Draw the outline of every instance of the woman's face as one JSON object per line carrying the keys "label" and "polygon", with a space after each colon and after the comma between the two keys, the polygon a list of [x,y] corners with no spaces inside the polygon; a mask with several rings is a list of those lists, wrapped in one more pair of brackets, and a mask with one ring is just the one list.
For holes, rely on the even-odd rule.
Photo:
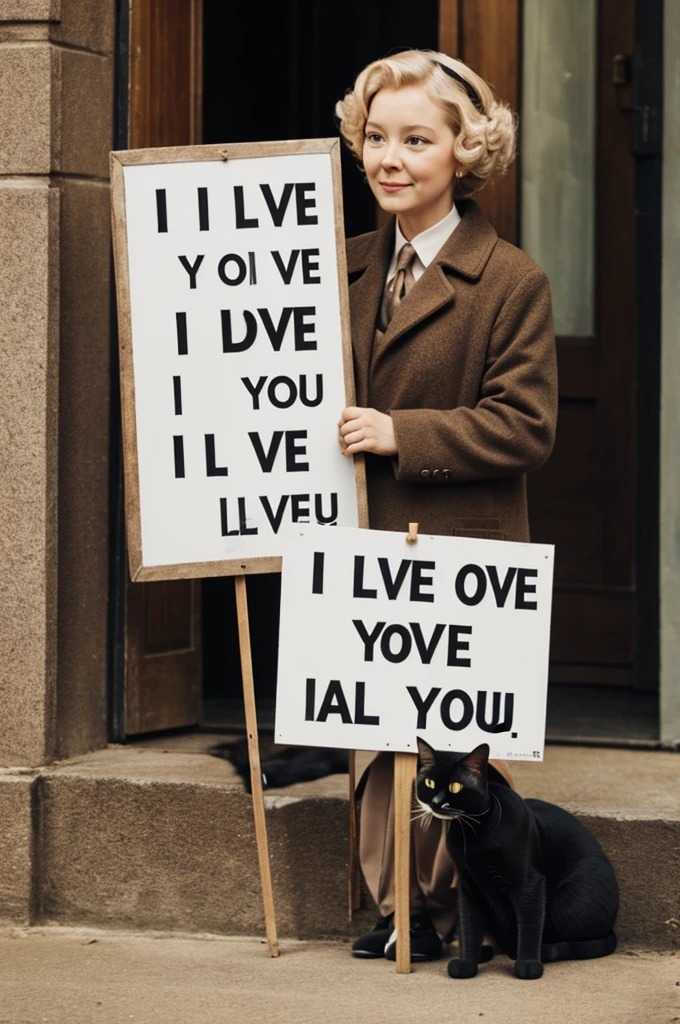
{"label": "woman's face", "polygon": [[454,135],[446,120],[442,107],[430,98],[422,85],[397,89],[381,89],[373,99],[368,112],[363,150],[363,164],[369,184],[380,206],[386,211],[397,215],[404,235],[409,239],[442,219],[452,209],[453,187],[456,164],[453,152]]}

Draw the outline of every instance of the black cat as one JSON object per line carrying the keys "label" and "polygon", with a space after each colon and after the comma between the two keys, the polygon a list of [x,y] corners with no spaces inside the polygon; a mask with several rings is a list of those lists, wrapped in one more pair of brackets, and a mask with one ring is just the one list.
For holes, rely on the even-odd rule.
{"label": "black cat", "polygon": [[524,800],[508,786],[488,779],[488,745],[484,743],[467,755],[440,753],[418,738],[419,764],[416,785],[417,800],[423,814],[450,820],[446,846],[459,871],[459,931],[460,957],[449,961],[448,974],[456,979],[475,976],[478,962],[489,958],[487,947],[481,953],[484,934],[488,933],[513,960],[516,977],[529,980],[541,977],[545,962],[567,959],[585,959],[609,955],[616,949],[616,938],[612,930],[618,907],[618,887],[613,867],[595,838],[570,813],[555,805],[536,799]]}
{"label": "black cat", "polygon": [[[348,773],[348,751],[331,748],[291,747],[293,748],[281,748],[261,761],[262,781],[263,789],[283,788],[297,783],[315,780],[335,773]],[[247,740],[241,740],[217,744],[208,749],[209,754],[229,761],[243,780],[246,791],[251,792],[250,766],[249,762]]]}

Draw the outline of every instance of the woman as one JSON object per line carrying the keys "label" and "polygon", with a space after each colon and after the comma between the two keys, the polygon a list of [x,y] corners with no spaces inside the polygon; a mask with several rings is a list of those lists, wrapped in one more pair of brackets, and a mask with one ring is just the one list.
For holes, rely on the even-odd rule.
{"label": "woman", "polygon": [[[470,196],[495,174],[503,173],[515,156],[515,123],[510,109],[496,100],[488,84],[463,63],[432,51],[408,51],[372,63],[359,74],[353,89],[337,104],[341,133],[365,171],[368,183],[383,211],[395,215],[379,230],[347,241],[347,249],[357,405],[344,410],[338,427],[344,456],[365,452],[370,528],[407,531],[409,521],[418,521],[421,533],[529,541],[525,474],[545,462],[553,446],[557,399],[556,364],[548,282],[542,271],[522,252],[499,238]],[[360,858],[367,885],[382,913],[375,930],[354,942],[354,956],[395,957],[392,927],[394,904],[393,854],[392,755],[379,754],[370,767],[361,805]],[[412,831],[411,884],[411,955],[413,960],[438,959],[455,919],[455,870],[445,848],[445,823]],[[495,770],[510,783],[507,767],[497,761]]]}

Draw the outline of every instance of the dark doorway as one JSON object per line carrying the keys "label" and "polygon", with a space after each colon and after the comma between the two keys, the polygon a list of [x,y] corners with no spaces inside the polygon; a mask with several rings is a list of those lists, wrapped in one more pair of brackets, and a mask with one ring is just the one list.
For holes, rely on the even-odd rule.
{"label": "dark doorway", "polygon": [[[433,0],[414,5],[408,0],[348,0],[340,5],[319,4],[312,0],[292,0],[239,6],[238,11],[216,0],[206,0],[204,10],[204,79],[203,142],[208,143],[245,142],[338,136],[333,110],[360,70],[371,60],[394,49],[410,47],[438,49],[439,3]],[[216,578],[203,580],[203,724],[207,727],[241,724],[243,712],[233,578]],[[279,576],[252,576],[247,578],[255,684],[260,725],[273,722],[277,661],[278,615],[280,585]],[[348,237],[375,229],[375,204],[361,173],[347,149],[342,152],[345,231]]]}

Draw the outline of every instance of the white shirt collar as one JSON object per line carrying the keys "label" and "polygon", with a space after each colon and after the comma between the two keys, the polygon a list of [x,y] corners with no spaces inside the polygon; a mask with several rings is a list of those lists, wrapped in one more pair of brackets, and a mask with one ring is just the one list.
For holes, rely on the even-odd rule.
{"label": "white shirt collar", "polygon": [[[416,280],[420,277],[426,268],[433,260],[448,238],[462,220],[454,203],[450,212],[441,220],[413,238],[411,242],[417,257],[413,265],[413,273]],[[401,231],[397,217],[395,224],[395,247],[386,280],[389,281],[395,272],[397,256],[402,247],[407,241]]]}

